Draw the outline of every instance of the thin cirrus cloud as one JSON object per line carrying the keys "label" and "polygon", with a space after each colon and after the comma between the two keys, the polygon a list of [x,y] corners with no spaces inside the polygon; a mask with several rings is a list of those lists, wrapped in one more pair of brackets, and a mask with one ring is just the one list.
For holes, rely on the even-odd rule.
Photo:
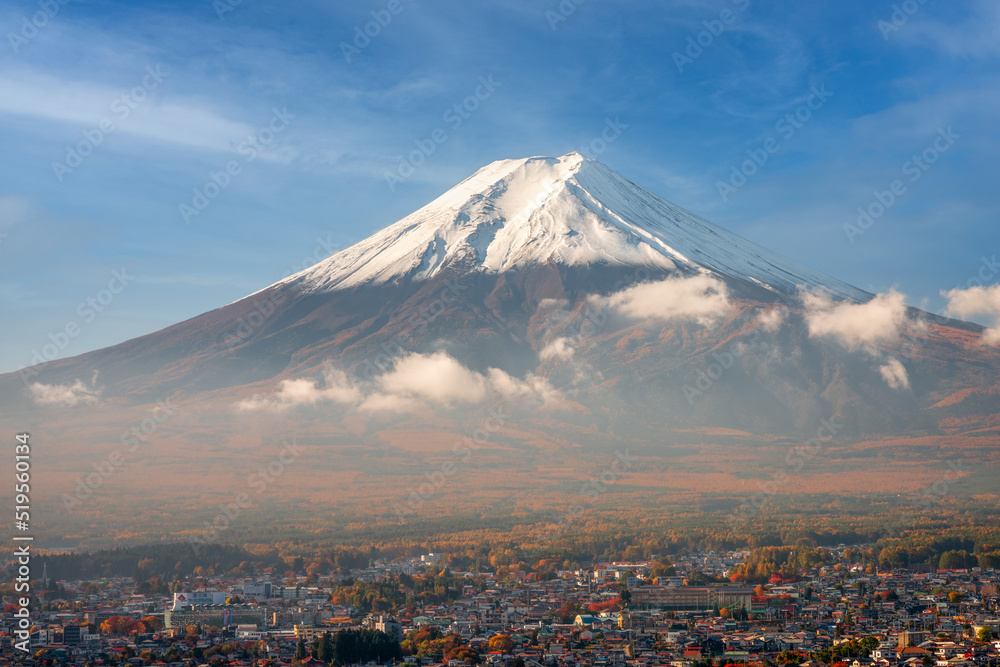
{"label": "thin cirrus cloud", "polygon": [[0,98],[0,113],[80,126],[84,129],[98,128],[103,120],[112,121],[115,132],[179,146],[217,151],[230,151],[238,143],[254,132],[254,128],[246,123],[229,119],[209,109],[182,103],[164,103],[156,88],[169,83],[170,71],[151,65],[161,82],[144,69],[137,78],[134,87],[115,88],[101,84],[64,80],[42,73],[25,70],[0,72],[0,88],[5,92]]}
{"label": "thin cirrus cloud", "polygon": [[483,373],[469,369],[443,351],[431,354],[410,354],[399,359],[393,368],[365,387],[353,383],[342,370],[326,369],[321,381],[302,378],[281,381],[275,393],[255,396],[237,403],[237,410],[245,412],[283,412],[299,406],[338,405],[368,413],[404,413],[433,408],[450,408],[484,403],[489,400],[507,400],[532,399],[546,402],[557,395],[545,379],[530,374],[523,379],[516,379],[500,369],[492,368]]}
{"label": "thin cirrus cloud", "polygon": [[984,317],[991,324],[983,331],[982,342],[991,345],[1000,345],[1000,284],[987,287],[975,286],[965,289],[955,289],[940,292],[948,301],[946,309],[947,315],[964,319],[972,317]]}
{"label": "thin cirrus cloud", "polygon": [[898,30],[888,32],[889,37],[898,39],[907,44],[927,46],[950,56],[961,58],[982,58],[1000,53],[1000,42],[995,38],[1000,27],[1000,6],[993,0],[980,0],[971,4],[971,15],[958,22],[948,22],[926,18],[919,14],[915,15],[911,25],[902,25]]}

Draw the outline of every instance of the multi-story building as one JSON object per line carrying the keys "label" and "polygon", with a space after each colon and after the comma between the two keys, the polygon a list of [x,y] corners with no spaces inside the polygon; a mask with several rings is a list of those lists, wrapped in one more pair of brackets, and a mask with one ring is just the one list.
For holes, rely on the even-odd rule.
{"label": "multi-story building", "polygon": [[173,594],[173,610],[179,610],[196,605],[217,605],[224,604],[229,595],[227,592],[209,591],[197,591],[195,592],[179,592]]}
{"label": "multi-story building", "polygon": [[264,599],[273,597],[272,584],[270,581],[257,582],[250,580],[245,580],[243,584],[243,594],[245,598],[258,599]]}
{"label": "multi-story building", "polygon": [[222,627],[244,624],[254,624],[266,629],[269,610],[264,606],[238,605],[197,605],[177,610],[172,609],[165,611],[164,618],[165,628],[184,627],[192,624],[196,625]]}
{"label": "multi-story building", "polygon": [[749,610],[751,606],[752,589],[743,587],[721,586],[637,586],[631,592],[633,604],[641,608],[656,608],[679,611],[691,611],[706,610],[716,607],[741,608]]}
{"label": "multi-story building", "polygon": [[379,615],[374,620],[373,626],[375,630],[381,631],[400,640],[403,638],[403,634],[402,625],[395,619],[389,616]]}
{"label": "multi-story building", "polygon": [[318,636],[322,636],[324,632],[329,631],[325,628],[316,628],[313,624],[296,624],[293,628],[295,637],[303,640],[306,642],[311,642]]}

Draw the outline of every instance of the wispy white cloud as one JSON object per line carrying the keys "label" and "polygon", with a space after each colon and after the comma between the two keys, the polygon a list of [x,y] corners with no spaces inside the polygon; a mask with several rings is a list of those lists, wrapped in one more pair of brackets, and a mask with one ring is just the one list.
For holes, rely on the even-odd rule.
{"label": "wispy white cloud", "polygon": [[1000,42],[996,39],[1000,30],[1000,5],[993,0],[980,0],[969,5],[971,10],[958,22],[948,23],[928,17],[925,12],[919,13],[891,34],[891,38],[905,43],[926,46],[950,56],[962,58],[979,58],[1000,55]]}
{"label": "wispy white cloud", "polygon": [[[136,88],[116,88],[102,84],[63,79],[36,70],[0,70],[0,88],[5,92],[0,98],[0,112],[80,126],[82,130],[97,128],[104,119],[114,123],[114,132],[181,146],[219,151],[231,151],[240,142],[255,132],[255,128],[247,123],[230,119],[207,107],[183,101],[168,102],[159,89],[159,82],[151,89],[152,76],[145,70],[137,70],[135,87],[144,91],[140,96],[132,93]],[[164,83],[169,81],[169,73],[161,69]]]}
{"label": "wispy white cloud", "polygon": [[788,311],[784,308],[776,307],[761,312],[757,319],[759,326],[765,330],[772,333],[778,330],[785,320]]}
{"label": "wispy white cloud", "polygon": [[329,368],[324,371],[321,381],[303,378],[283,380],[279,385],[277,391],[270,395],[257,395],[239,402],[236,407],[239,411],[254,412],[261,411],[280,412],[302,405],[314,406],[320,403],[353,404],[361,400],[362,396],[361,392],[349,382],[344,371]]}
{"label": "wispy white cloud", "polygon": [[564,337],[560,337],[551,341],[539,352],[539,356],[542,361],[554,359],[567,359],[572,357],[575,351],[571,339]]}
{"label": "wispy white cloud", "polygon": [[557,392],[544,379],[530,373],[521,380],[493,367],[482,373],[469,369],[443,351],[431,354],[410,354],[399,359],[393,368],[364,386],[352,382],[343,371],[328,368],[321,381],[304,378],[283,380],[274,393],[255,396],[237,403],[236,409],[246,412],[282,412],[300,406],[338,405],[368,413],[387,412],[407,413],[422,409],[450,408],[480,404],[493,400],[533,400],[545,402],[555,397]]}
{"label": "wispy white cloud", "polygon": [[57,384],[48,385],[40,383],[32,383],[27,387],[34,402],[39,405],[71,407],[95,403],[99,400],[100,389],[89,386],[78,378],[74,383],[61,385]]}
{"label": "wispy white cloud", "polygon": [[35,212],[31,202],[25,197],[14,195],[0,195],[0,230],[8,230],[27,221],[34,216]]}
{"label": "wispy white cloud", "polygon": [[987,287],[975,286],[965,289],[958,288],[940,292],[948,301],[946,308],[947,315],[964,319],[980,316],[985,318],[990,324],[982,336],[982,342],[991,345],[1000,345],[1000,284]]}
{"label": "wispy white cloud", "polygon": [[890,388],[897,389],[904,389],[909,388],[909,380],[907,372],[904,366],[898,359],[893,357],[884,364],[879,367],[880,373]]}

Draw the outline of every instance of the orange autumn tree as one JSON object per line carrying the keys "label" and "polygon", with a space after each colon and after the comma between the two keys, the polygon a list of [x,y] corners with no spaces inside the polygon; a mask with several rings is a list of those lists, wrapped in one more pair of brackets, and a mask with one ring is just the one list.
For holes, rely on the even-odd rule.
{"label": "orange autumn tree", "polygon": [[509,635],[498,634],[490,638],[489,643],[489,647],[491,651],[497,651],[503,653],[508,653],[512,650],[514,645],[513,641]]}
{"label": "orange autumn tree", "polygon": [[136,632],[140,625],[140,621],[131,617],[119,616],[113,616],[101,623],[100,629],[103,634],[108,634],[118,636],[122,636],[132,634]]}
{"label": "orange autumn tree", "polygon": [[592,614],[598,614],[609,611],[616,611],[620,609],[620,598],[616,598],[605,602],[589,604],[587,608]]}

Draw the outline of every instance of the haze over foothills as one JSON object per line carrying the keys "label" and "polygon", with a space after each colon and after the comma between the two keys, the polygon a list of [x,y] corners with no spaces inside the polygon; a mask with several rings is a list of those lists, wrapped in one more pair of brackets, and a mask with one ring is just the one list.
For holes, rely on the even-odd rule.
{"label": "haze over foothills", "polygon": [[[948,302],[939,292],[980,280],[995,285],[1000,231],[995,183],[998,7],[992,2],[870,3],[756,3],[748,0],[652,3],[533,2],[441,3],[276,3],[223,1],[158,4],[112,2],[0,3],[4,42],[0,55],[0,134],[6,158],[0,166],[0,296],[9,323],[0,333],[0,369],[13,372],[39,355],[67,357],[146,334],[240,298],[363,238],[425,204],[492,160],[579,151],[604,163],[645,188],[771,250],[873,293],[899,289],[908,304],[944,313]],[[969,307],[956,313],[990,325],[992,315]],[[880,214],[865,228],[858,227],[859,208]],[[62,345],[51,340],[69,325],[77,333]]]}

